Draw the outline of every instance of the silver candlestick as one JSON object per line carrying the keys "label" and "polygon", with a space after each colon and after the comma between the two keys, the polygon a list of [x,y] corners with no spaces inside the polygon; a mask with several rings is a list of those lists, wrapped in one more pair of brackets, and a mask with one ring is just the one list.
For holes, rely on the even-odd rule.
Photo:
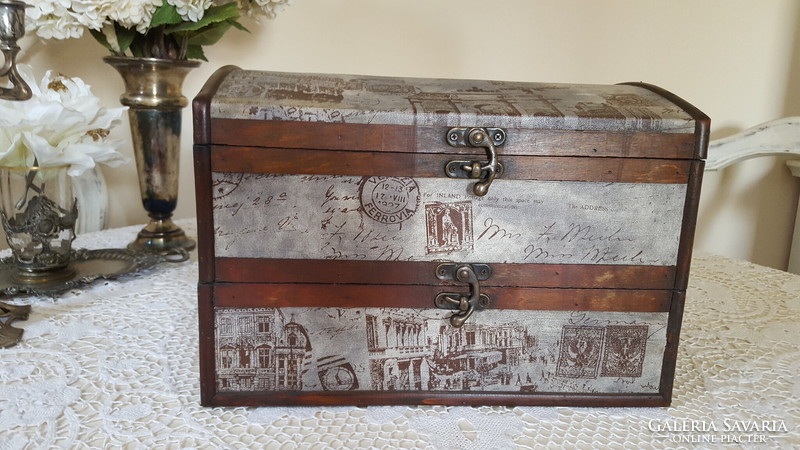
{"label": "silver candlestick", "polygon": [[[9,87],[0,87],[0,98],[10,100],[26,100],[32,97],[31,89],[20,76],[16,68],[16,57],[20,49],[16,42],[24,36],[25,28],[25,10],[27,6],[24,2],[11,0],[12,1],[0,1],[0,50],[3,54],[4,58],[3,64],[0,68],[0,79],[7,78]],[[31,306],[17,306],[0,302],[0,348],[9,347],[18,343],[22,335],[22,330],[10,326],[14,321],[27,319]]]}
{"label": "silver candlestick", "polygon": [[27,6],[23,1],[8,0],[0,2],[0,49],[5,57],[0,72],[0,78],[7,78],[11,87],[0,87],[0,98],[12,100],[26,100],[31,98],[32,93],[29,87],[19,75],[16,68],[16,57],[20,49],[16,42],[23,37],[25,32],[25,10]]}

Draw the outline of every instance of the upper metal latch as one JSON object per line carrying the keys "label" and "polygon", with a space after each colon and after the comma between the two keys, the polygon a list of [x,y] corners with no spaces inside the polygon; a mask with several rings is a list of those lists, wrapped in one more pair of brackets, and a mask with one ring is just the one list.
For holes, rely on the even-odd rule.
{"label": "upper metal latch", "polygon": [[450,129],[447,133],[447,141],[451,146],[462,147],[485,147],[490,161],[472,161],[456,160],[448,162],[445,168],[446,176],[453,178],[462,178],[481,179],[473,187],[473,192],[478,196],[484,196],[495,177],[501,174],[503,169],[497,157],[496,147],[502,145],[506,139],[506,134],[504,130],[499,128],[478,128],[461,127]]}

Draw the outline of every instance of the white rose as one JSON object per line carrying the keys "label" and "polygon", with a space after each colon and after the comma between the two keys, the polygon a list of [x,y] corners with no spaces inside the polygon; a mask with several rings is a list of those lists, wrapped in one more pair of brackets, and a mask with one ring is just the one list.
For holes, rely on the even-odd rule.
{"label": "white rose", "polygon": [[0,166],[23,166],[35,164],[42,166],[71,165],[67,173],[76,176],[100,163],[115,166],[128,160],[115,150],[117,145],[108,138],[109,130],[120,123],[124,107],[109,109],[101,106],[98,98],[91,93],[90,87],[78,78],[69,78],[49,71],[40,83],[36,83],[29,66],[19,64],[18,69],[22,78],[30,85],[33,96],[29,101],[0,101]]}

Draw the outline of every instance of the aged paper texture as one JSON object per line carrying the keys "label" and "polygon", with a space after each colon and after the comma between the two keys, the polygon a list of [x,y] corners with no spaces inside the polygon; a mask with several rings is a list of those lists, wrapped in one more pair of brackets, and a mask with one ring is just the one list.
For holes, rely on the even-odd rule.
{"label": "aged paper texture", "polygon": [[366,390],[387,391],[471,391],[607,393],[657,393],[666,339],[667,313],[644,313],[494,310],[482,311],[461,328],[453,328],[447,321],[448,312],[434,309],[369,308],[216,308],[215,328],[217,388],[221,391],[295,390],[300,391]]}
{"label": "aged paper texture", "polygon": [[617,183],[519,180],[495,180],[488,196],[478,198],[469,191],[471,181],[433,178],[376,177],[213,173],[214,193],[215,253],[221,257],[388,261],[479,261],[485,263],[510,263],[676,265],[686,191],[684,184]]}

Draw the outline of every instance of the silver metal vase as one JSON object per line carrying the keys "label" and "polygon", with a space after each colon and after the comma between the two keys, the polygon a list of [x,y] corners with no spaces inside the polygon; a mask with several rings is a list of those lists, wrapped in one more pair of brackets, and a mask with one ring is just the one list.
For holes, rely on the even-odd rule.
{"label": "silver metal vase", "polygon": [[182,229],[173,223],[172,216],[177,204],[178,194],[181,118],[181,111],[189,102],[182,94],[182,84],[189,71],[200,64],[196,61],[126,57],[105,57],[104,61],[116,69],[123,78],[125,92],[119,97],[122,104],[129,107],[129,117],[142,203],[150,218],[150,222],[140,231],[136,240],[127,246],[134,251],[164,254],[172,252],[176,249],[191,250],[196,246],[195,241],[187,237]]}

